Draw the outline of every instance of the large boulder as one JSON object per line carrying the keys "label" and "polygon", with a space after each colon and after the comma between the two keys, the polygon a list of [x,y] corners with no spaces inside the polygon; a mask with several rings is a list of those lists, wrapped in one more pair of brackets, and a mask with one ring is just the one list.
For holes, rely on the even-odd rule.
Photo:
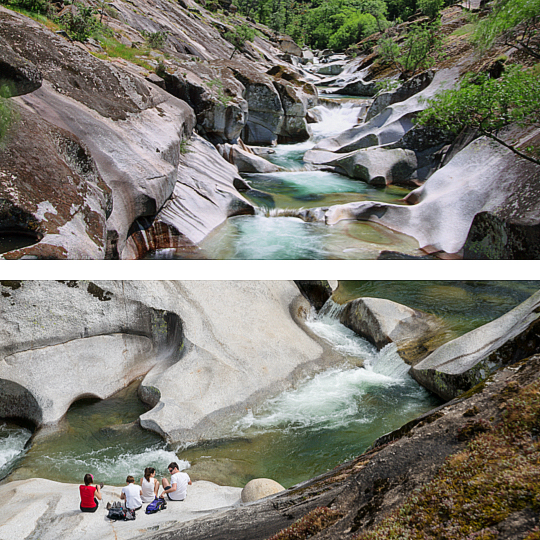
{"label": "large boulder", "polygon": [[241,492],[241,499],[243,503],[253,502],[280,492],[285,490],[284,486],[273,480],[265,478],[257,478],[248,482]]}
{"label": "large boulder", "polygon": [[443,322],[433,315],[384,299],[367,297],[348,302],[340,313],[340,322],[375,345],[379,350],[391,343],[395,343],[398,352],[406,363],[414,365],[440,346],[447,338]]}
{"label": "large boulder", "polygon": [[284,111],[279,94],[274,86],[272,78],[266,74],[237,62],[231,66],[237,79],[241,82],[246,89],[244,97],[248,103],[249,117],[241,135],[242,140],[249,145],[272,145],[277,143],[277,138],[283,124],[284,116]]}
{"label": "large boulder", "polygon": [[242,96],[246,88],[234,77],[233,72],[222,63],[203,64],[195,61],[187,61],[180,64],[173,73],[163,72],[165,87],[168,92],[189,104],[196,114],[198,131],[215,144],[227,142],[235,143],[245,125],[248,115],[248,104]]}
{"label": "large boulder", "polygon": [[17,242],[11,252],[5,254],[3,258],[88,259],[101,259],[105,257],[107,242],[107,229],[106,222],[112,212],[112,196],[110,188],[105,184],[87,147],[69,131],[59,128],[36,115],[23,106],[17,106],[15,110],[13,123],[8,133],[6,144],[0,146],[0,232],[9,235],[13,242]]}
{"label": "large boulder", "polygon": [[428,87],[434,79],[434,71],[428,70],[409,79],[399,86],[394,90],[380,93],[376,96],[366,114],[366,121],[368,121],[387,107],[395,103],[402,102]]}
{"label": "large boulder", "polygon": [[4,39],[0,36],[0,97],[12,97],[32,92],[40,87],[42,83],[42,75],[36,66],[31,62],[22,57],[12,50]]}
{"label": "large boulder", "polygon": [[[140,417],[140,424],[171,440],[186,442],[223,435],[235,414],[240,415],[270,394],[289,386],[307,371],[332,360],[299,325],[309,306],[292,282],[206,281],[115,281],[99,282],[77,281],[2,281],[0,285],[0,417],[25,418],[37,425],[54,427],[75,400],[86,397],[106,398],[146,373],[140,388],[141,398],[154,408]],[[249,332],[244,331],[249,320]]]}
{"label": "large boulder", "polygon": [[[178,177],[178,169],[183,141],[191,133],[195,119],[188,105],[146,81],[140,76],[126,72],[112,63],[101,60],[28,18],[0,8],[3,37],[17,54],[39,66],[44,78],[43,85],[36,91],[13,99],[44,120],[70,133],[82,142],[93,160],[101,177],[112,193],[112,211],[107,220],[107,234],[111,252],[121,258],[130,227],[137,217],[155,214],[172,193]],[[29,175],[39,178],[40,169],[31,169]],[[62,194],[62,187],[59,182],[50,187]],[[31,187],[22,184],[18,188],[23,191]],[[27,163],[32,165],[34,158],[28,155]],[[69,246],[59,248],[65,249],[69,257]]]}
{"label": "large boulder", "polygon": [[349,177],[360,180],[372,185],[385,186],[391,184],[397,184],[402,185],[410,183],[410,178],[418,167],[418,162],[414,151],[398,148],[376,147],[356,151],[330,163],[346,173]]}
{"label": "large boulder", "polygon": [[319,281],[315,280],[308,281],[297,280],[295,282],[303,296],[310,302],[318,312],[330,298],[333,290],[330,282],[323,280]]}
{"label": "large boulder", "polygon": [[446,400],[455,398],[484,380],[493,372],[501,367],[520,361],[540,351],[540,323],[539,319],[540,293],[539,291],[521,304],[501,317],[443,345],[411,369],[410,373],[419,383]]}
{"label": "large boulder", "polygon": [[276,172],[280,170],[278,166],[273,164],[266,159],[257,155],[247,147],[240,140],[240,144],[236,144],[232,145],[228,144],[218,145],[218,149],[221,155],[230,163],[236,166],[241,173],[267,173]]}

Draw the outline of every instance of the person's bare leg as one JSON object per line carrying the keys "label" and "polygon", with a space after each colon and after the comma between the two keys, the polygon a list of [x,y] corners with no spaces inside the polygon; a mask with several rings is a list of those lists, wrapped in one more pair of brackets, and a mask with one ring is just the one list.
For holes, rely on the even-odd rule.
{"label": "person's bare leg", "polygon": [[[170,485],[167,479],[165,478],[163,478],[162,481],[162,485],[164,490],[166,490]],[[165,494],[163,491],[160,497],[162,498],[165,498]]]}

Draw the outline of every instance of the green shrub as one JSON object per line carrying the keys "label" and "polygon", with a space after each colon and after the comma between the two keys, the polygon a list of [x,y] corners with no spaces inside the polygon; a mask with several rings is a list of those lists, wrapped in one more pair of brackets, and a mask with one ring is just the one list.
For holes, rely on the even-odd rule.
{"label": "green shrub", "polygon": [[60,22],[61,25],[72,39],[83,42],[99,29],[101,25],[94,16],[96,12],[94,8],[85,6],[81,3],[78,2],[73,5],[77,8],[75,10],[64,15]]}
{"label": "green shrub", "polygon": [[499,79],[490,79],[486,74],[476,75],[469,74],[463,79],[459,88],[442,91],[428,101],[429,105],[417,118],[417,123],[421,125],[436,125],[457,134],[466,127],[476,128],[485,134],[494,134],[503,127],[514,122],[521,124],[540,124],[540,81],[533,71],[515,65],[508,68]]}
{"label": "green shrub", "polygon": [[338,50],[342,50],[359,41],[363,38],[377,32],[378,28],[377,21],[373,15],[365,13],[355,13],[330,37],[328,45],[331,49]]}
{"label": "green shrub", "polygon": [[475,44],[482,50],[486,50],[499,40],[510,46],[523,50],[535,58],[540,59],[540,0],[495,0],[490,15],[479,22],[474,37]]}
{"label": "green shrub", "polygon": [[427,16],[430,20],[434,20],[438,17],[443,6],[443,0],[418,0],[418,8],[423,15]]}
{"label": "green shrub", "polygon": [[153,33],[142,30],[141,33],[145,39],[149,47],[156,49],[162,49],[166,43],[168,35],[167,32],[163,32],[159,31]]}

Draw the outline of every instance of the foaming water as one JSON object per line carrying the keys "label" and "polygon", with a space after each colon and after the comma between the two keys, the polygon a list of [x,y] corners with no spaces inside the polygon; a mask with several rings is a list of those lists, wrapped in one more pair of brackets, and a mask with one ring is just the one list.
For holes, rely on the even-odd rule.
{"label": "foaming water", "polygon": [[[48,476],[58,479],[64,479],[72,481],[76,476],[76,471],[80,471],[79,477],[82,481],[84,475],[83,471],[91,471],[98,481],[103,481],[109,484],[120,485],[124,483],[126,476],[130,474],[137,478],[141,477],[146,467],[153,466],[159,475],[167,474],[167,465],[173,461],[177,461],[181,469],[187,469],[191,465],[186,461],[180,460],[175,453],[164,448],[164,444],[161,443],[152,447],[144,448],[133,451],[127,445],[123,448],[118,446],[113,446],[85,452],[84,449],[79,449],[75,452],[60,452],[50,455],[42,455],[34,462],[35,466],[48,470]],[[66,479],[66,471],[69,471],[69,475]]]}
{"label": "foaming water", "polygon": [[29,430],[4,422],[0,422],[0,479],[7,475],[11,469],[16,463],[25,453],[25,445],[32,435]]}
{"label": "foaming water", "polygon": [[312,130],[312,135],[310,139],[315,143],[324,138],[336,136],[344,131],[353,127],[358,124],[358,119],[364,107],[352,101],[341,104],[339,107],[329,107],[322,105],[315,108],[321,116],[321,121],[310,125]]}
{"label": "foaming water", "polygon": [[310,124],[310,128],[312,133],[309,140],[300,143],[290,144],[283,144],[277,145],[274,149],[275,153],[268,156],[269,160],[274,163],[291,171],[302,170],[306,167],[302,160],[304,154],[322,139],[336,136],[357,124],[362,107],[353,102],[347,102],[338,107],[329,107],[322,105],[318,106],[313,109],[320,118],[320,122]]}
{"label": "foaming water", "polygon": [[[409,366],[398,356],[396,346],[391,344],[379,351],[372,345],[344,326],[335,318],[339,311],[334,304],[321,316],[315,317],[307,322],[308,326],[348,359],[346,363],[318,374],[295,388],[269,400],[255,411],[251,411],[235,425],[235,429],[240,435],[254,434],[274,431],[300,433],[304,436],[320,433],[330,437],[332,433],[353,432],[358,436],[360,441],[372,440],[404,422],[434,405],[433,397],[408,376]],[[399,421],[394,415],[399,411]]]}

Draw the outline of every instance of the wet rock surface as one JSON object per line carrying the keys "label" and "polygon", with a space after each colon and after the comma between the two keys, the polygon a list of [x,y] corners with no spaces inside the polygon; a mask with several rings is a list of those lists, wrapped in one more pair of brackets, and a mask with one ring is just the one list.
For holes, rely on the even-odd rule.
{"label": "wet rock surface", "polygon": [[395,343],[399,354],[405,362],[411,365],[417,364],[431,352],[435,350],[444,342],[446,337],[443,322],[434,316],[385,299],[373,298],[361,298],[347,303],[341,312],[340,322],[375,345],[379,350],[391,343]]}

